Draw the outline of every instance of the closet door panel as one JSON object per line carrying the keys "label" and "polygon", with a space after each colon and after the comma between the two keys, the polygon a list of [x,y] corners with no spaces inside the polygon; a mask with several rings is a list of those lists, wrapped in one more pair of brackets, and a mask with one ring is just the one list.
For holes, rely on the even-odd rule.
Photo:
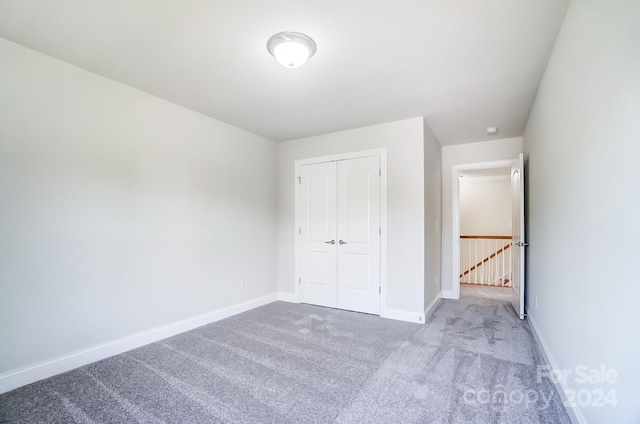
{"label": "closet door panel", "polygon": [[337,199],[336,162],[317,164],[302,166],[298,201],[300,229],[300,250],[299,255],[301,274],[301,302],[331,307],[336,307],[337,301],[337,252],[336,245]]}
{"label": "closet door panel", "polygon": [[378,156],[339,161],[337,168],[337,308],[376,314],[380,314],[380,218],[380,162]]}

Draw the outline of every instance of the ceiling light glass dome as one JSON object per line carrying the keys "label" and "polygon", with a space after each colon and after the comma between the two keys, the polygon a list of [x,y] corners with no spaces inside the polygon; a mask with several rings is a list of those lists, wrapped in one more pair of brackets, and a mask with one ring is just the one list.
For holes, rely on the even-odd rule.
{"label": "ceiling light glass dome", "polygon": [[296,32],[281,32],[273,36],[268,40],[267,45],[268,50],[282,66],[289,68],[297,68],[303,65],[311,57],[315,54],[317,48],[315,43],[311,38],[304,34]]}

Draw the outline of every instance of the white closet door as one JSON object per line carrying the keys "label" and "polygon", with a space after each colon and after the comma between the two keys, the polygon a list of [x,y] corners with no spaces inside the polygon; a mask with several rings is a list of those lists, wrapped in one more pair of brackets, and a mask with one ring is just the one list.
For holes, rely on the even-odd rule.
{"label": "white closet door", "polygon": [[380,160],[378,156],[339,161],[337,167],[338,174],[337,181],[337,277],[337,308],[376,314],[380,314],[380,231],[381,217],[380,196]]}
{"label": "white closet door", "polygon": [[301,166],[299,200],[300,240],[300,250],[299,255],[301,274],[301,302],[331,307],[336,307],[337,297],[337,286],[336,282],[337,272],[336,225],[337,199],[336,190],[337,184],[336,179],[337,175],[335,162],[323,163]]}

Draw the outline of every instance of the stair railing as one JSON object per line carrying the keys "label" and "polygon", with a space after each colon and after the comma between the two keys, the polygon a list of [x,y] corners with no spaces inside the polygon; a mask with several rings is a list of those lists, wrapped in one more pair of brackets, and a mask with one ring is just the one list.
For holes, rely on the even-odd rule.
{"label": "stair railing", "polygon": [[461,235],[460,238],[460,268],[462,272],[460,275],[460,282],[466,284],[470,284],[490,286],[511,287],[511,252],[512,236]]}

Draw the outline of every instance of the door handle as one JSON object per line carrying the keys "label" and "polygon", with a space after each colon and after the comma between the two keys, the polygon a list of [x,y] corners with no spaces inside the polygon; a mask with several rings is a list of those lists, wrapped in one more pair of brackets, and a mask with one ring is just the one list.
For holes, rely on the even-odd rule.
{"label": "door handle", "polygon": [[525,247],[529,245],[529,243],[523,242],[517,242],[519,243],[515,243],[515,245],[521,247]]}
{"label": "door handle", "polygon": [[342,245],[346,244],[348,243],[342,240],[339,240],[339,244]]}
{"label": "door handle", "polygon": [[324,242],[327,244],[333,244],[331,245],[335,244],[335,240],[331,240],[329,241]]}

